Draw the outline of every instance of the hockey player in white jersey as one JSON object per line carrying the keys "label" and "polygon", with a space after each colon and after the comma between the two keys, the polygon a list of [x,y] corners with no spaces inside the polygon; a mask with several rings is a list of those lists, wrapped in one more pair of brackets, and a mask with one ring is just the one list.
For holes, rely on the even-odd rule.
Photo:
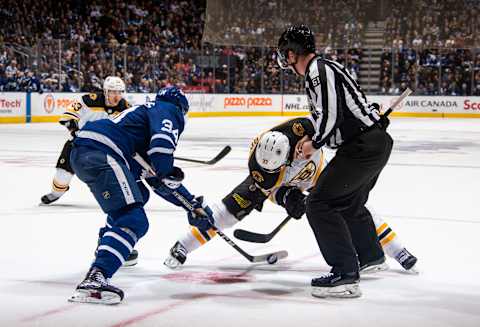
{"label": "hockey player in white jersey", "polygon": [[[294,218],[300,219],[305,212],[305,196],[304,191],[308,191],[316,182],[327,163],[324,153],[321,148],[310,157],[303,159],[297,158],[296,147],[306,138],[311,137],[314,133],[314,126],[309,118],[295,118],[275,127],[259,136],[252,142],[249,161],[249,176],[221,201],[210,205],[213,212],[216,227],[221,230],[232,227],[255,209],[261,212],[264,201],[268,198],[275,203],[285,208],[288,214]],[[164,264],[172,269],[181,266],[186,260],[187,255],[213,238],[216,234],[206,220],[204,226],[194,227],[174,244]],[[373,215],[379,241],[386,253],[400,263],[404,269],[411,270],[418,259],[407,251],[394,232],[378,215]],[[384,261],[362,267],[362,273],[388,269]]]}
{"label": "hockey player in white jersey", "polygon": [[84,126],[86,122],[107,118],[120,112],[130,107],[127,101],[123,98],[125,90],[125,85],[121,78],[114,76],[108,76],[105,80],[103,86],[103,92],[93,93],[84,95],[77,101],[73,102],[61,116],[59,123],[66,127],[72,136],[67,140],[57,161],[55,174],[52,183],[52,188],[51,192],[41,197],[41,203],[45,205],[49,204],[57,200],[68,191],[70,182],[74,174],[70,164],[70,156],[73,139],[77,131]]}

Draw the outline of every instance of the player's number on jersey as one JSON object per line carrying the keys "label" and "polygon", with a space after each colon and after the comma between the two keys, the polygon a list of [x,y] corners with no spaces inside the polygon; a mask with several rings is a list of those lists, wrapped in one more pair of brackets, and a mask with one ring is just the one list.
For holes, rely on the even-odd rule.
{"label": "player's number on jersey", "polygon": [[175,139],[175,145],[178,141],[178,129],[173,129],[173,125],[172,121],[168,119],[164,119],[162,122],[163,128],[162,126],[161,130],[173,135]]}

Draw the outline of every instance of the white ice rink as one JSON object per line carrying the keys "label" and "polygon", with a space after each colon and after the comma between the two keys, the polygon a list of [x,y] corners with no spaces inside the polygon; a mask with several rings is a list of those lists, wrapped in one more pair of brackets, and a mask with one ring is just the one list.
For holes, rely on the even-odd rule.
{"label": "white ice rink", "polygon": [[[49,192],[56,160],[67,133],[57,124],[0,125],[0,217],[1,221],[0,306],[0,326],[263,326],[329,326],[409,326],[480,326],[480,120],[430,119],[393,119],[390,131],[395,140],[393,153],[369,201],[393,228],[410,251],[419,258],[420,275],[406,274],[396,262],[389,259],[391,270],[362,278],[363,298],[327,300],[310,297],[309,280],[329,270],[318,249],[307,220],[292,221],[268,244],[237,242],[249,252],[259,254],[274,250],[289,250],[289,257],[272,266],[264,264],[250,264],[221,239],[216,239],[190,255],[182,271],[170,271],[163,266],[163,261],[175,240],[187,230],[186,213],[164,202],[153,193],[147,206],[151,229],[137,246],[140,254],[138,266],[118,271],[111,282],[125,291],[126,299],[118,306],[72,304],[66,301],[89,267],[96,244],[98,228],[102,226],[105,218],[86,186],[75,178],[68,193],[50,207],[38,207],[41,195]],[[246,176],[247,147],[252,137],[286,118],[215,118],[191,119],[176,151],[177,156],[208,159],[228,143],[234,150],[214,167],[177,162],[186,172],[185,185],[198,195],[203,194],[209,202],[219,200]],[[256,212],[236,226],[263,233],[270,232],[285,216],[283,209],[267,203],[262,214]]]}

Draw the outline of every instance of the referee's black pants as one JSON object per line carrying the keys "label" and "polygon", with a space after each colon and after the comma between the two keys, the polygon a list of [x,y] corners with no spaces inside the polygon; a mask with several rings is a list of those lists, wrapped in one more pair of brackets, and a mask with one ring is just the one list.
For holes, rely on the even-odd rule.
{"label": "referee's black pants", "polygon": [[372,216],[365,206],[370,191],[375,184],[380,173],[387,162],[391,152],[393,141],[389,134],[378,128],[373,128],[341,146],[334,157],[322,173],[316,184],[312,189],[308,198],[306,214],[323,256],[334,272],[345,273],[358,271],[361,265],[381,258],[384,254],[378,239]]}

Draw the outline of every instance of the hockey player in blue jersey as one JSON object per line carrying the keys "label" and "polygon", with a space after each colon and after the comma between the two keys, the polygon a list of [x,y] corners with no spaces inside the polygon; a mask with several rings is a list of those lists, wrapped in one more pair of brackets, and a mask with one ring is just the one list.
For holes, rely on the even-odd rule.
{"label": "hockey player in blue jersey", "polygon": [[80,179],[87,184],[104,212],[108,215],[106,227],[100,230],[96,256],[85,278],[77,287],[75,294],[68,300],[75,302],[110,304],[120,303],[124,296],[123,291],[109,283],[110,279],[125,261],[140,238],[146,234],[149,224],[143,207],[150,196],[148,190],[140,180],[140,176],[145,174],[140,166],[133,158],[135,154],[139,155],[153,167],[157,176],[147,176],[146,180],[158,195],[175,204],[180,205],[171,193],[174,189],[199,209],[193,216],[193,220],[211,219],[211,210],[191,194],[181,183],[184,175],[180,168],[173,166],[173,155],[180,136],[184,130],[185,118],[189,108],[188,102],[182,91],[175,87],[168,87],[159,91],[154,102],[148,102],[143,105],[135,106],[122,112],[116,117],[87,123],[77,134],[70,158],[74,170]]}

